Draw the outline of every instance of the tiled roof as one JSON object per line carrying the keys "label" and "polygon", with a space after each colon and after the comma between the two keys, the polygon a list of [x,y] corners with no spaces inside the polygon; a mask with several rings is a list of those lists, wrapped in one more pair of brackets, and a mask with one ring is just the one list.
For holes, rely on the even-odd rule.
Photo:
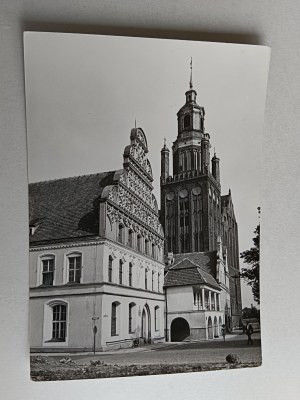
{"label": "tiled roof", "polygon": [[99,203],[103,189],[108,185],[113,184],[115,171],[101,173],[34,183],[29,185],[29,220],[30,226],[36,226],[37,228],[32,236],[30,236],[30,244],[37,244],[43,242],[51,241],[68,240],[81,237],[97,236],[99,232]]}
{"label": "tiled roof", "polygon": [[185,259],[189,259],[191,261],[196,265],[200,267],[215,277],[216,271],[217,251],[211,251],[209,252],[200,252],[188,253],[174,254],[174,263],[168,268],[172,267],[174,269],[175,266],[183,260]]}
{"label": "tiled roof", "polygon": [[165,276],[164,283],[164,287],[189,285],[204,284],[220,289],[219,285],[214,277],[215,275],[217,257],[216,252],[207,252],[205,253],[188,253],[176,255],[174,263],[168,270]]}

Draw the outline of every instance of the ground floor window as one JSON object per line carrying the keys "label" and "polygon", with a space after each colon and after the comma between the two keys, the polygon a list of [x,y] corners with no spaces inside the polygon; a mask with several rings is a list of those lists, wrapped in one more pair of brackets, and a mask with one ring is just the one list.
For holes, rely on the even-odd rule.
{"label": "ground floor window", "polygon": [[154,310],[155,322],[155,331],[158,331],[159,329],[159,306],[156,306]]}
{"label": "ground floor window", "polygon": [[114,302],[112,303],[111,314],[111,336],[115,336],[118,335],[118,330],[120,316],[119,315],[119,311],[120,303],[118,302]]}
{"label": "ground floor window", "polygon": [[52,324],[52,340],[55,341],[64,341],[66,340],[66,336],[67,314],[67,309],[66,305],[60,304],[56,304],[58,305],[53,306],[52,311],[53,315]]}

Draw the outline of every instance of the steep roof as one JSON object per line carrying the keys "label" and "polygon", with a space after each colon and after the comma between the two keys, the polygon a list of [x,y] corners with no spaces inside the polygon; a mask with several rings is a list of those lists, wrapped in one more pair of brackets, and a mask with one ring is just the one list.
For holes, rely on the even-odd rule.
{"label": "steep roof", "polygon": [[214,276],[215,276],[216,272],[217,251],[211,251],[209,252],[200,252],[188,253],[174,254],[174,261],[171,267],[167,268],[167,269],[171,268],[174,269],[178,263],[185,259],[189,260],[206,271],[210,274]]}
{"label": "steep roof", "polygon": [[200,284],[204,284],[220,289],[219,285],[215,279],[217,256],[217,251],[212,252],[196,253],[187,253],[174,255],[175,260],[172,266],[168,269],[164,279],[164,287]]}
{"label": "steep roof", "polygon": [[31,226],[37,227],[34,233],[30,238],[30,244],[34,245],[40,243],[50,241],[68,240],[81,237],[97,236],[99,231],[99,203],[103,189],[108,185],[113,184],[114,180],[115,171],[111,171],[95,174],[40,182],[29,184],[29,222]]}

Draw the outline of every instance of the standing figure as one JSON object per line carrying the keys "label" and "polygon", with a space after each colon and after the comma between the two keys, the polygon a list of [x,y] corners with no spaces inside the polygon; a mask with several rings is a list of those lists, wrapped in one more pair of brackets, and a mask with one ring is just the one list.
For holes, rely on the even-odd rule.
{"label": "standing figure", "polygon": [[253,345],[253,342],[251,336],[253,332],[253,328],[250,322],[248,320],[246,328],[246,333],[248,338],[247,345]]}

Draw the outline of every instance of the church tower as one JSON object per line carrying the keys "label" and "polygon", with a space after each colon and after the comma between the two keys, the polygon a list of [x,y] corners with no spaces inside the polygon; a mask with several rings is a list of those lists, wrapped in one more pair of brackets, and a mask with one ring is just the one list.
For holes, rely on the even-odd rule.
{"label": "church tower", "polygon": [[197,104],[197,91],[193,88],[192,73],[192,60],[191,67],[189,88],[185,94],[185,103],[177,113],[178,125],[177,137],[172,147],[173,165],[173,175],[169,175],[169,150],[165,143],[161,153],[161,221],[164,228],[166,241],[165,246],[165,253],[173,252],[174,254],[216,250],[217,238],[221,233],[221,194],[219,158],[215,155],[210,161],[210,135],[206,133],[204,123],[205,109]]}

